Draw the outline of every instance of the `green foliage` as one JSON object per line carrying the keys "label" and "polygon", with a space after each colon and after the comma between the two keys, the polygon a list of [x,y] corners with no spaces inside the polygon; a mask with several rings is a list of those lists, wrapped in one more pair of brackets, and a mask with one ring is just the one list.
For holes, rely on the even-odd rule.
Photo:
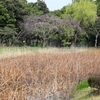
{"label": "green foliage", "polygon": [[1,0],[3,3],[6,9],[8,10],[9,14],[11,17],[16,19],[17,20],[23,19],[22,18],[23,15],[27,15],[28,13],[27,5],[26,0],[5,0],[3,1]]}
{"label": "green foliage", "polygon": [[94,32],[93,34],[94,30],[92,26],[92,32],[91,30],[91,33],[90,30],[87,28],[91,28],[91,27],[89,27],[90,22],[93,26],[97,17],[96,13],[97,9],[97,7],[96,3],[92,0],[73,0],[73,3],[70,5],[68,5],[62,8],[60,12],[59,12],[61,15],[57,17],[65,18],[67,15],[67,17],[71,16],[74,20],[78,22],[85,32],[82,32],[86,34],[80,34],[82,35],[78,36],[78,39],[77,44],[82,46],[84,45],[86,46],[91,44],[92,47],[94,44],[95,39],[94,38],[93,36]]}
{"label": "green foliage", "polygon": [[[83,2],[83,1],[81,1],[79,3],[76,3],[73,5],[74,13],[73,16],[75,20],[80,21],[80,23],[84,24],[84,25],[87,25],[89,21],[90,23],[94,23],[97,16],[96,16],[96,11],[98,10],[96,9],[97,8],[96,6],[95,3],[89,1],[85,1]],[[80,15],[78,16],[78,15]],[[77,8],[76,7],[77,7]],[[76,9],[75,8],[76,8]]]}
{"label": "green foliage", "polygon": [[84,81],[78,84],[77,89],[83,89],[88,87],[89,86],[88,81],[89,80],[84,80]]}
{"label": "green foliage", "polygon": [[71,7],[71,5],[66,5],[68,6],[64,6],[61,10],[56,10],[50,13],[52,14],[63,19],[67,17],[71,17],[72,12]]}
{"label": "green foliage", "polygon": [[7,27],[3,27],[5,28],[0,28],[0,43],[8,45],[12,45],[14,42],[15,40],[16,42],[16,36],[15,38],[16,32],[14,29]]}
{"label": "green foliage", "polygon": [[98,38],[100,35],[100,18],[98,17],[95,22],[94,24],[89,24],[85,29],[86,32],[88,36],[87,41],[89,44],[90,42],[90,46],[95,46],[95,47],[99,46],[98,43],[99,45]]}
{"label": "green foliage", "polygon": [[67,23],[66,22],[66,26],[65,24],[62,28],[62,30],[60,30],[60,34],[58,36],[62,44],[62,46],[67,47],[65,46],[70,46],[72,41],[72,39],[74,32],[74,28],[69,25],[71,24]]}
{"label": "green foliage", "polygon": [[62,8],[61,10],[56,10],[49,12],[55,16],[62,18],[61,15],[65,12]]}
{"label": "green foliage", "polygon": [[72,16],[73,12],[71,5],[68,5],[64,7],[61,9],[62,14],[61,15],[60,14],[61,18],[63,18],[67,17]]}
{"label": "green foliage", "polygon": [[28,6],[29,10],[28,15],[34,15],[34,16],[38,15],[42,15],[50,12],[49,11],[49,10],[47,6],[44,1],[39,1],[35,3],[28,3]]}
{"label": "green foliage", "polygon": [[63,14],[62,15],[63,18],[67,16],[73,16],[71,17],[75,19],[73,20],[75,20],[81,24],[85,26],[85,24],[86,26],[89,22],[94,23],[97,16],[96,14],[97,8],[96,4],[95,3],[90,1],[91,0],[81,0],[78,2],[74,2],[70,5],[68,6],[66,6],[65,10],[67,11]]}
{"label": "green foliage", "polygon": [[[99,30],[99,24],[95,23],[96,17],[97,17],[96,12],[97,10],[99,17],[100,15],[100,0],[95,0],[95,3],[94,0],[71,0],[73,1],[72,4],[65,6],[60,10],[56,10],[50,13],[56,16],[56,18],[52,18],[53,23],[48,19],[42,21],[46,23],[51,22],[48,24],[52,24],[51,23],[57,27],[59,31],[57,31],[55,35],[49,37],[47,33],[49,32],[49,35],[53,33],[55,29],[52,28],[52,25],[44,25],[40,26],[42,27],[42,31],[39,26],[37,30],[38,34],[38,35],[32,35],[36,33],[30,33],[30,30],[27,35],[26,29],[28,28],[23,29],[23,27],[20,27],[20,23],[24,23],[24,16],[40,16],[49,13],[49,10],[45,2],[41,0],[37,0],[37,2],[33,3],[28,3],[27,0],[0,0],[0,39],[1,43],[8,43],[8,44],[12,43],[23,44],[23,40],[31,41],[28,43],[30,43],[38,38],[38,43],[40,46],[43,42],[43,41],[41,42],[43,36],[45,37],[44,41],[50,40],[56,40],[61,42],[62,46],[68,46],[72,44],[72,40],[74,44],[76,41],[77,40],[77,44],[89,44],[93,45],[95,41],[95,36],[98,35],[97,32],[100,33]],[[70,17],[80,24],[82,28],[84,28],[85,33],[84,31],[82,34],[79,34],[78,27],[75,26],[77,26],[76,23],[72,24],[74,23],[70,22],[62,24],[60,21],[60,20],[66,18],[66,17]],[[57,17],[58,18],[59,24],[54,21]],[[78,39],[79,40],[73,38],[75,34],[77,35]],[[29,29],[34,26],[32,26],[32,25],[28,27]],[[58,16],[59,17],[62,18],[59,20]],[[42,35],[44,34],[45,31],[46,35]],[[41,36],[40,35],[42,33],[43,33]],[[91,23],[92,27],[90,25]],[[45,26],[43,27],[41,26]],[[44,32],[42,32],[43,30]],[[84,33],[86,34],[83,34]]]}
{"label": "green foliage", "polygon": [[14,22],[15,24],[15,20],[12,19],[9,14],[7,9],[5,8],[1,2],[0,3],[0,27],[5,27],[5,26],[13,28],[15,27]]}
{"label": "green foliage", "polygon": [[28,15],[35,15],[33,16],[44,14],[40,11],[39,10],[38,3],[37,2],[35,3],[28,3],[28,8],[30,9],[28,13]]}
{"label": "green foliage", "polygon": [[5,8],[5,10],[6,8],[10,17],[9,20],[7,27],[13,27],[14,30],[16,27],[16,31],[19,32],[20,31],[19,24],[18,25],[19,21],[22,21],[23,20],[23,16],[28,14],[28,12],[27,1],[25,0],[0,0],[1,3],[2,1],[2,3]]}
{"label": "green foliage", "polygon": [[88,37],[89,38],[88,34],[84,31],[82,31],[80,35],[78,37],[77,42],[77,46],[80,47],[87,47],[88,46],[87,41]]}
{"label": "green foliage", "polygon": [[74,2],[86,1],[96,1],[94,0],[71,0]]}
{"label": "green foliage", "polygon": [[49,13],[49,8],[48,10],[47,6],[44,1],[39,1],[41,0],[38,1],[39,11],[40,11],[44,12],[42,13],[45,14]]}

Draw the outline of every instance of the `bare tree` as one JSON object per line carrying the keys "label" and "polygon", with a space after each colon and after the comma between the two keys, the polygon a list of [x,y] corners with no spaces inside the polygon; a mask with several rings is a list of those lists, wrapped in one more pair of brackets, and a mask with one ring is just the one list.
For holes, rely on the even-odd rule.
{"label": "bare tree", "polygon": [[100,35],[100,18],[99,16],[96,20],[94,27],[95,35],[95,47],[99,46],[98,45],[98,38]]}
{"label": "bare tree", "polygon": [[[73,38],[74,39],[70,39],[71,41],[71,46],[75,46],[76,44],[77,37],[79,32],[82,29],[78,26],[80,25],[74,21],[71,17],[63,19],[61,19],[52,15],[46,14],[45,15],[37,16],[25,16],[23,19],[23,24],[21,24],[20,23],[22,32],[21,37],[27,38],[25,39],[28,40],[32,40],[37,39],[38,42],[39,40],[42,41],[42,46],[45,47],[50,39],[52,40],[52,39],[55,35],[56,34],[58,35],[63,37],[62,35],[65,34],[67,34],[64,37],[64,38],[67,42],[68,40],[69,39],[65,39],[68,38],[69,33],[71,38],[72,36]],[[59,35],[59,34],[63,34],[61,35]],[[69,31],[70,29],[70,33]]]}
{"label": "bare tree", "polygon": [[[48,40],[52,38],[54,35],[55,34],[58,32],[59,28],[57,26],[59,22],[60,18],[57,18],[53,16],[51,16],[47,14],[40,16],[28,16],[24,18],[23,27],[22,29],[24,29],[24,34],[25,36],[29,36],[31,39],[33,37],[34,38],[38,37],[38,39],[41,39],[43,43],[43,47],[47,45]],[[26,34],[28,35],[25,35]]]}

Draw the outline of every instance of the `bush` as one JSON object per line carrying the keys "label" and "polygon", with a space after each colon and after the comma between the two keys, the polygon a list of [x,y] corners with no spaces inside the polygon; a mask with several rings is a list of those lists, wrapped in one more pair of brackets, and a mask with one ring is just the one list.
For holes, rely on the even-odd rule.
{"label": "bush", "polygon": [[100,75],[95,75],[91,76],[88,80],[88,82],[89,86],[93,88],[98,88],[96,89],[100,90]]}

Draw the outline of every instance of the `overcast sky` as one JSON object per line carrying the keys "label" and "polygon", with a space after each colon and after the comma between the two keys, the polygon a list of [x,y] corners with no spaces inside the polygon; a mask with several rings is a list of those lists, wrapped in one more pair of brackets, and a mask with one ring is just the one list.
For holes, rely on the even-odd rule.
{"label": "overcast sky", "polygon": [[[48,8],[49,8],[50,12],[51,11],[57,10],[63,8],[63,6],[65,6],[69,4],[71,4],[72,0],[45,0],[46,3]],[[26,0],[29,2],[36,2],[38,0]]]}

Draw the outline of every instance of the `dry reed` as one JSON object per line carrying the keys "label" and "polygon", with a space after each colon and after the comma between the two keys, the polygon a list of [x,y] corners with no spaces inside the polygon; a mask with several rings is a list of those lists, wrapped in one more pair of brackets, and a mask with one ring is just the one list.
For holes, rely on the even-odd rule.
{"label": "dry reed", "polygon": [[67,53],[67,51],[61,52],[55,52],[57,53],[51,52],[38,52],[34,54],[27,54],[15,57],[5,58],[0,59],[0,100],[69,100],[72,89],[80,82],[92,75],[96,73],[100,73],[100,51],[98,50],[87,50],[89,51],[79,52]]}

